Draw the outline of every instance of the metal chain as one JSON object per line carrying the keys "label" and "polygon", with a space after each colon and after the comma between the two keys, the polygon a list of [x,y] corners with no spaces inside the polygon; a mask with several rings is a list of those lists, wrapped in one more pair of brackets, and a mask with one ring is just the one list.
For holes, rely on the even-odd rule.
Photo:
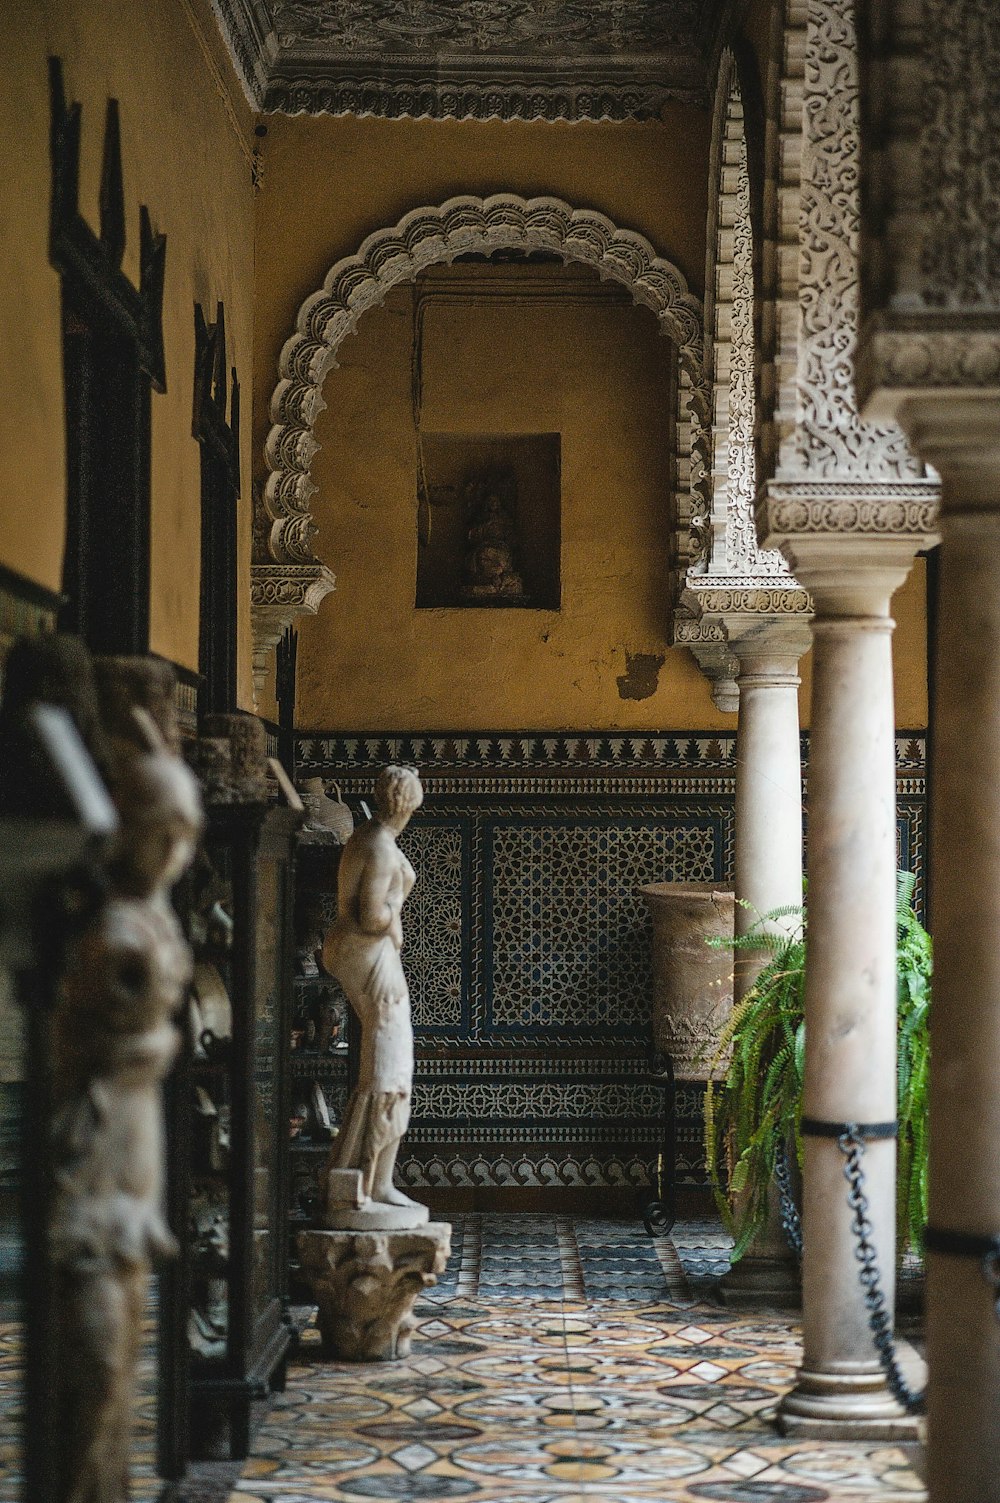
{"label": "metal chain", "polygon": [[994,1312],[996,1317],[1000,1322],[1000,1239],[994,1239],[994,1246],[982,1256],[981,1269],[984,1280],[991,1287],[991,1294],[994,1301]]}
{"label": "metal chain", "polygon": [[778,1192],[781,1224],[789,1246],[798,1259],[802,1259],[803,1243],[800,1213],[794,1199],[789,1162],[784,1144],[779,1144],[776,1153],[774,1168],[774,1177]]}
{"label": "metal chain", "polygon": [[860,1281],[863,1287],[870,1328],[878,1356],[889,1387],[897,1401],[910,1414],[925,1413],[925,1394],[914,1392],[909,1386],[898,1363],[892,1333],[892,1323],[881,1284],[876,1250],[872,1240],[873,1228],[868,1215],[869,1202],[864,1190],[865,1178],[862,1163],[864,1144],[854,1124],[845,1124],[846,1130],[838,1137],[838,1144],[845,1157],[844,1174],[849,1186],[848,1203],[853,1216],[852,1227],[856,1242],[855,1254],[860,1264]]}

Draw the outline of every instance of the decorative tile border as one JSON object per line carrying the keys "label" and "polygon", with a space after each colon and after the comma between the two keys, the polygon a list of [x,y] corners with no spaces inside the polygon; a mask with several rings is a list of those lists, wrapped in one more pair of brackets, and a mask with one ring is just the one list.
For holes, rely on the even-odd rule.
{"label": "decorative tile border", "polygon": [[[653,1183],[662,1135],[662,1095],[646,1073],[649,1024],[642,1001],[650,995],[648,922],[634,889],[646,880],[727,879],[732,870],[736,739],[733,735],[587,734],[299,735],[298,771],[336,780],[349,803],[370,800],[378,768],[392,761],[420,766],[426,805],[402,839],[421,879],[407,908],[407,965],[418,1041],[413,1120],[400,1160],[402,1181],[413,1188],[646,1188]],[[922,878],[924,859],[924,735],[902,731],[896,738],[899,861]],[[677,1088],[677,1179],[688,1186],[706,1184],[702,1127],[703,1087],[685,1082]]]}

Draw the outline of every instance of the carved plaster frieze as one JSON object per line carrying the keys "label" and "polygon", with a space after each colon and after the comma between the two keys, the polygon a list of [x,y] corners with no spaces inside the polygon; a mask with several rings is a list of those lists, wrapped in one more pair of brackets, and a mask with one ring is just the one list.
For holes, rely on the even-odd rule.
{"label": "carved plaster frieze", "polygon": [[703,101],[708,65],[727,8],[717,0],[561,0],[557,5],[533,0],[477,0],[466,5],[447,0],[211,0],[221,32],[254,108],[273,111],[440,118],[559,119],[655,119],[670,98]]}
{"label": "carved plaster frieze", "polygon": [[770,482],[758,511],[758,524],[771,546],[781,546],[793,536],[863,537],[867,534],[911,539],[916,549],[933,545],[936,539],[939,488],[936,481],[927,479],[907,484],[886,485],[875,482]]}
{"label": "carved plaster frieze", "polygon": [[863,6],[860,41],[865,132],[863,282],[867,316],[861,331],[857,378],[859,397],[869,415],[899,417],[923,455],[947,475],[956,463],[963,469],[962,490],[966,495],[971,464],[985,475],[1000,462],[1000,203],[995,189],[1000,168],[1000,136],[995,129],[1000,71],[1000,28],[992,0],[929,0],[915,12],[911,0]]}
{"label": "carved plaster frieze", "polygon": [[541,77],[505,74],[481,81],[464,73],[445,81],[408,70],[405,76],[388,79],[352,68],[349,78],[331,76],[331,68],[320,66],[311,74],[303,69],[293,76],[276,75],[267,85],[262,108],[269,112],[369,116],[382,118],[581,121],[657,120],[670,100],[702,102],[701,64],[694,76],[671,85],[653,80],[637,82],[633,76],[616,82],[598,75],[579,80],[565,78],[555,84]]}
{"label": "carved plaster frieze", "polygon": [[860,129],[859,76],[853,0],[811,0],[807,18],[799,223],[798,336],[798,396],[794,443],[786,446],[779,457],[778,478],[798,473],[814,478],[856,476],[874,481],[921,476],[923,470],[899,426],[863,421],[854,392],[854,360],[860,316]]}
{"label": "carved plaster frieze", "polygon": [[982,321],[981,327],[960,327],[957,320],[934,317],[923,322],[919,316],[898,319],[890,312],[873,317],[864,328],[857,368],[858,397],[874,415],[905,414],[906,403],[919,396],[938,394],[991,394],[994,402],[1000,401],[1000,313]]}
{"label": "carved plaster frieze", "polygon": [[730,616],[752,614],[768,616],[808,615],[811,608],[808,594],[791,580],[786,584],[777,584],[745,582],[734,585],[700,584],[695,591],[700,607],[708,617],[719,617],[725,622]]}
{"label": "carved plaster frieze", "polygon": [[270,652],[276,647],[286,629],[301,615],[316,614],[324,598],[335,589],[335,576],[325,564],[315,561],[305,564],[255,564],[251,566],[251,608],[253,631],[253,670],[255,690],[260,695],[265,685]]}
{"label": "carved plaster frieze", "polygon": [[798,339],[799,226],[805,44],[808,0],[780,0],[773,6],[765,87],[765,161],[761,266],[760,467],[758,482],[773,477],[778,456],[794,435],[797,409]]}
{"label": "carved plaster frieze", "polygon": [[597,57],[635,59],[698,51],[706,8],[701,0],[633,0],[625,6],[618,0],[564,0],[558,5],[539,5],[536,0],[483,0],[457,5],[451,0],[350,0],[350,4],[337,0],[269,0],[280,45],[284,50],[313,51],[342,56],[397,57],[430,52],[438,59],[464,59],[477,56],[534,58],[549,52],[554,60],[589,61]]}

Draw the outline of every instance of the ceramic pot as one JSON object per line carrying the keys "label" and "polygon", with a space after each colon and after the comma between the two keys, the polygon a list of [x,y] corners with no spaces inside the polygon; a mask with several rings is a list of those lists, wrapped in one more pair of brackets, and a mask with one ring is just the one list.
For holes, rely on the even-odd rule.
{"label": "ceramic pot", "polygon": [[732,1013],[734,956],[730,947],[714,948],[705,942],[711,937],[733,939],[735,906],[734,893],[714,883],[670,882],[646,885],[638,890],[651,912],[653,927],[653,973],[652,1028],[655,1051],[671,1055],[676,1079],[701,1080],[723,1077],[728,1067],[731,1050],[711,1068],[718,1046],[719,1033]]}

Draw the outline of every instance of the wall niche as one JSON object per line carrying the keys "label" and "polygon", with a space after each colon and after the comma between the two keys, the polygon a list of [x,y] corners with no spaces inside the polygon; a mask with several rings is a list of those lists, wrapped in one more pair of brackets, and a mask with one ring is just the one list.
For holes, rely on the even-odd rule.
{"label": "wall niche", "polygon": [[559,433],[517,434],[422,433],[419,442],[418,489],[417,608],[520,608],[558,610],[560,605],[560,553],[561,441]]}

